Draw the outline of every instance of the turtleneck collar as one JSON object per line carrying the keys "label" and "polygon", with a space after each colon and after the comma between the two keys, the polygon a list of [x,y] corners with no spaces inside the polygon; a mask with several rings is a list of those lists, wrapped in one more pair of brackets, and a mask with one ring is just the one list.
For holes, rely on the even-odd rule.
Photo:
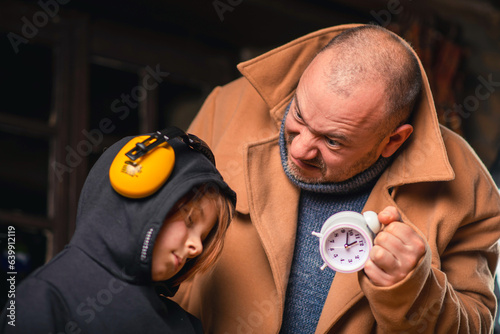
{"label": "turtleneck collar", "polygon": [[298,187],[303,190],[320,193],[337,194],[344,194],[358,192],[373,184],[378,178],[393,159],[381,157],[371,166],[362,172],[345,181],[334,183],[306,183],[295,178],[290,172],[287,158],[288,156],[284,132],[286,118],[288,114],[291,105],[291,101],[288,105],[281,123],[279,139],[281,162],[285,172],[290,181]]}

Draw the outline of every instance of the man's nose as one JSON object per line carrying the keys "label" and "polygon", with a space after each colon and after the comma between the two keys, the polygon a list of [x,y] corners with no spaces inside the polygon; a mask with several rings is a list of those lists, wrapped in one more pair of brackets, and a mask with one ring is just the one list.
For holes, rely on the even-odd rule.
{"label": "man's nose", "polygon": [[290,153],[292,157],[298,160],[302,160],[306,161],[308,160],[312,160],[317,157],[318,152],[317,141],[318,139],[308,130],[303,130],[293,138],[290,147]]}

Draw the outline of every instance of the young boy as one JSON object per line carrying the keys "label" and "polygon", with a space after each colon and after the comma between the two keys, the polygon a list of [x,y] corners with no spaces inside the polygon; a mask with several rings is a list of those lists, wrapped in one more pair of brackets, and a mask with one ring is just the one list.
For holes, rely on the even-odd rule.
{"label": "young boy", "polygon": [[[200,322],[169,299],[177,290],[179,284],[201,270],[206,270],[217,258],[222,247],[223,238],[233,214],[236,199],[235,194],[223,180],[217,170],[209,149],[194,136],[183,134],[177,130],[159,133],[151,137],[154,145],[136,144],[139,139],[125,138],[105,151],[89,173],[80,197],[75,234],[68,245],[48,263],[30,275],[16,288],[16,326],[9,325],[5,308],[0,321],[0,333],[203,333]],[[116,159],[126,161],[122,172],[127,173],[127,166],[131,165],[142,174],[129,175],[134,182],[148,173],[146,159],[171,146],[175,155],[175,161],[164,156],[153,163],[162,172],[167,170],[167,179],[152,194],[127,196],[128,191],[111,184],[113,177],[110,167]],[[127,143],[134,145],[143,156],[135,161],[123,157]],[[168,144],[150,148],[166,140]],[[133,193],[137,187],[133,184],[130,189]],[[155,183],[158,178],[152,173]],[[173,163],[173,171],[168,170]]]}

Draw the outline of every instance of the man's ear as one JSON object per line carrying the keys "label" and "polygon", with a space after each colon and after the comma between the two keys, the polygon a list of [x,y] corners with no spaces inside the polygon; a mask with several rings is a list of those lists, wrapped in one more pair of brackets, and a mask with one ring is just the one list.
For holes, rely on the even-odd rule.
{"label": "man's ear", "polygon": [[381,153],[383,157],[387,158],[394,154],[409,137],[413,131],[412,125],[408,124],[403,124],[396,129],[388,138],[389,140],[383,149]]}

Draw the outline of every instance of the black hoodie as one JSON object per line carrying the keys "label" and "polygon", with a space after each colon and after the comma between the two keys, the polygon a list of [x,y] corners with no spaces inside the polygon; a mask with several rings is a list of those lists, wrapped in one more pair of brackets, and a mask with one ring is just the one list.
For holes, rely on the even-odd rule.
{"label": "black hoodie", "polygon": [[[195,186],[208,182],[217,184],[228,196],[233,197],[234,193],[225,183],[213,164],[202,154],[191,149],[177,138],[170,142],[176,157],[174,169],[167,182],[154,195],[141,199],[130,199],[120,195],[111,188],[108,173],[111,163],[118,152],[132,137],[123,139],[105,151],[89,173],[81,194],[78,209],[76,230],[69,244],[48,263],[23,280],[16,290],[15,305],[15,327],[8,324],[11,320],[5,307],[0,320],[0,332],[5,333],[96,333],[202,333],[200,322],[169,299],[158,296],[157,284],[151,280],[151,264],[153,247],[159,230],[167,214],[177,201]],[[175,292],[173,288],[164,281],[162,293]]]}

